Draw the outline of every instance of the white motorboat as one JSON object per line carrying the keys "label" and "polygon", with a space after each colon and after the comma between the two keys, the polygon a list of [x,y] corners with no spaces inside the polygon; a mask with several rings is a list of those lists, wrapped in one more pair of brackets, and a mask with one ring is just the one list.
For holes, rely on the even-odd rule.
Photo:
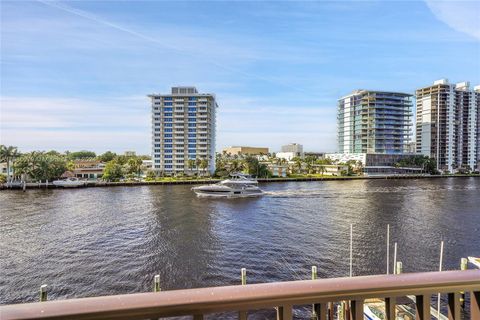
{"label": "white motorboat", "polygon": [[66,187],[64,188],[71,187],[75,187],[84,186],[85,184],[85,182],[80,180],[77,178],[72,177],[70,178],[69,178],[61,180],[56,180],[52,182],[53,184],[54,185],[58,187]]}
{"label": "white motorboat", "polygon": [[258,182],[250,177],[246,175],[240,174],[232,174],[230,179],[224,180],[216,184],[198,186],[191,189],[200,197],[227,197],[231,198],[236,197],[253,197],[262,195],[263,191],[258,187]]}

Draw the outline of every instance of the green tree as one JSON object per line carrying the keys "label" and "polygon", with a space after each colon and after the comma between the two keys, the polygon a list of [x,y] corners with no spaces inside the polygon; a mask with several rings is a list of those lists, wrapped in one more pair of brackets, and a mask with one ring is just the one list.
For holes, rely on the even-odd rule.
{"label": "green tree", "polygon": [[48,153],[33,151],[33,152],[25,154],[18,158],[14,165],[15,171],[19,174],[24,174],[36,181],[42,181],[44,180],[49,181],[59,177],[67,170],[67,163],[64,157],[59,155]]}
{"label": "green tree", "polygon": [[96,157],[96,153],[91,151],[81,150],[83,151],[73,152],[72,152],[68,154],[68,158],[71,160],[84,159],[90,158],[94,158]]}
{"label": "green tree", "polygon": [[191,171],[192,171],[195,165],[195,160],[193,159],[188,159],[187,162],[187,167],[191,173]]}
{"label": "green tree", "polygon": [[130,174],[135,174],[138,176],[140,175],[141,167],[143,162],[141,161],[143,160],[137,157],[133,157],[127,160],[127,173]]}
{"label": "green tree", "polygon": [[110,181],[119,181],[124,175],[123,168],[122,164],[118,163],[116,160],[112,160],[108,162],[107,162],[105,166],[104,171],[102,178],[105,180]]}
{"label": "green tree", "polygon": [[105,163],[113,160],[117,156],[116,153],[114,153],[110,151],[106,151],[106,152],[102,154],[97,157],[98,160]]}
{"label": "green tree", "polygon": [[6,162],[7,166],[7,182],[10,181],[10,164],[15,162],[15,159],[20,156],[17,147],[10,146],[0,145],[0,162]]}
{"label": "green tree", "polygon": [[200,165],[201,164],[201,160],[200,158],[196,158],[195,160],[195,164],[197,175],[198,178]]}
{"label": "green tree", "polygon": [[207,169],[209,164],[207,159],[203,158],[205,159],[201,159],[200,163],[200,167],[203,171],[203,174],[206,174],[206,169]]}

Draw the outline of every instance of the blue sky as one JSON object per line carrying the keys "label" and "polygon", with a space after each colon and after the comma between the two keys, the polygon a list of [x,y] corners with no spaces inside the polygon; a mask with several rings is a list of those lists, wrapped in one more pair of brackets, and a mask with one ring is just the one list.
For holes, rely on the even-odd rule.
{"label": "blue sky", "polygon": [[1,83],[0,144],[17,145],[22,150],[93,150],[97,152],[135,150],[140,153],[150,153],[150,105],[146,95],[153,92],[167,93],[172,85],[195,85],[200,91],[216,93],[220,105],[217,125],[217,149],[232,145],[268,146],[275,152],[283,143],[298,142],[308,151],[336,151],[336,99],[358,88],[410,92],[441,78],[448,78],[451,82],[470,81],[472,85],[480,85],[480,2],[467,1],[117,1],[1,1]]}

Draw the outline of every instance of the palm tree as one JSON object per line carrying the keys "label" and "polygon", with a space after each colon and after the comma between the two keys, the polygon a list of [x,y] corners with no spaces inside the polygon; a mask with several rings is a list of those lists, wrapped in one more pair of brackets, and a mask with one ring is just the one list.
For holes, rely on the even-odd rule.
{"label": "palm tree", "polygon": [[4,145],[0,145],[0,161],[5,161],[7,164],[7,184],[10,180],[10,165],[11,161],[13,165],[16,158],[20,155],[16,147],[11,146],[7,147]]}
{"label": "palm tree", "polygon": [[204,171],[204,175],[206,170],[208,167],[208,163],[209,165],[207,158],[206,160],[205,158],[201,160],[200,163],[200,168]]}
{"label": "palm tree", "polygon": [[326,170],[324,165],[320,165],[319,168],[320,174],[323,175],[324,175],[325,171]]}
{"label": "palm tree", "polygon": [[188,159],[187,162],[187,167],[191,172],[192,170],[195,165],[195,160],[191,159]]}
{"label": "palm tree", "polygon": [[200,158],[196,158],[195,160],[195,164],[197,173],[197,178],[199,174],[199,167],[201,163],[201,159]]}

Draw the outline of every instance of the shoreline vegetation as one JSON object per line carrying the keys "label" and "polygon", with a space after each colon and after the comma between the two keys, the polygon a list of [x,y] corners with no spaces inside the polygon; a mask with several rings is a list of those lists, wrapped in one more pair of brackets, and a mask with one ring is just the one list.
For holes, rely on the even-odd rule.
{"label": "shoreline vegetation", "polygon": [[[336,181],[359,180],[364,180],[419,179],[452,178],[468,178],[473,177],[480,178],[480,174],[461,174],[439,175],[415,175],[389,175],[367,176],[332,176],[310,175],[300,176],[302,175],[296,175],[292,177],[279,178],[260,178],[256,180],[261,183],[284,182],[297,182],[320,181]],[[159,178],[153,181],[126,181],[118,182],[96,181],[86,181],[85,185],[77,188],[107,187],[124,186],[138,186],[161,185],[174,185],[197,184],[206,184],[219,182],[223,179],[217,178],[182,178],[167,177],[163,178]],[[64,189],[55,186],[51,183],[47,184],[43,183],[28,183],[25,189]],[[0,184],[0,190],[20,190],[23,188],[19,187],[7,188],[6,184]]]}

